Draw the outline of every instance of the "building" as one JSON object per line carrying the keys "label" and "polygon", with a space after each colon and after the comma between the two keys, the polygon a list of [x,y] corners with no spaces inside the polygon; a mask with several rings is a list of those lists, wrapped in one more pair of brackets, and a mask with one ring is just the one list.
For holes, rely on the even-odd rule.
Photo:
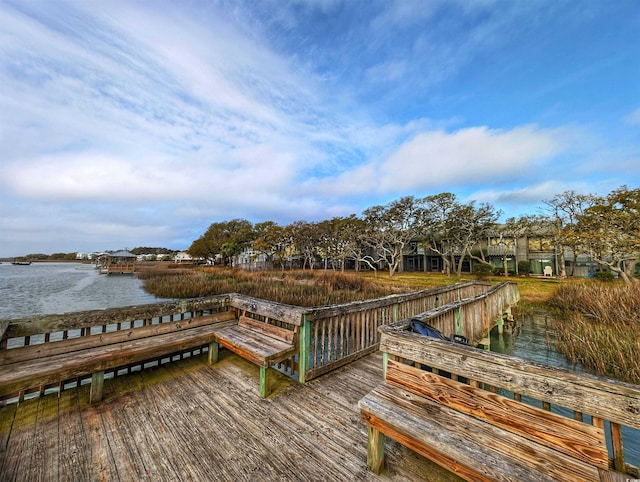
{"label": "building", "polygon": [[118,252],[103,254],[98,258],[97,265],[101,274],[133,274],[135,271],[136,255],[133,254],[127,251],[118,251]]}

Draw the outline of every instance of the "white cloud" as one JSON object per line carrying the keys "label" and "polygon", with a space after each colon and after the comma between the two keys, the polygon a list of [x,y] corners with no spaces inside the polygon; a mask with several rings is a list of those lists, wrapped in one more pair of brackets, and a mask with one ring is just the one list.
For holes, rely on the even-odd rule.
{"label": "white cloud", "polygon": [[523,126],[508,130],[493,130],[483,126],[466,128],[451,132],[440,130],[430,130],[419,133],[400,145],[383,159],[346,171],[335,177],[321,180],[317,184],[321,192],[328,195],[369,192],[388,193],[415,193],[424,190],[450,190],[451,185],[474,185],[506,179],[521,179],[545,165],[551,157],[565,149],[559,132],[539,129],[534,126]]}
{"label": "white cloud", "polygon": [[413,190],[454,183],[468,184],[486,182],[497,178],[502,179],[531,170],[535,163],[539,166],[561,148],[551,132],[542,132],[531,126],[524,126],[509,131],[493,130],[483,127],[466,128],[453,133],[438,131],[422,133],[403,145],[380,165],[380,189],[387,192]]}

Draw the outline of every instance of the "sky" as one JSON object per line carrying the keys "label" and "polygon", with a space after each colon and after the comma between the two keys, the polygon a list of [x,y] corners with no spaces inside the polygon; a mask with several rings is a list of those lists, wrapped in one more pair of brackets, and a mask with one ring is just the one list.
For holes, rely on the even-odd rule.
{"label": "sky", "polygon": [[449,191],[465,202],[490,203],[506,217],[539,213],[544,201],[566,191],[605,195],[620,186],[640,187],[640,2],[633,0],[225,0],[197,1],[0,0],[0,256],[99,251],[148,246],[184,250],[213,223],[240,218],[253,222],[274,221],[284,226],[299,220],[313,222],[352,214],[408,196],[422,197]]}

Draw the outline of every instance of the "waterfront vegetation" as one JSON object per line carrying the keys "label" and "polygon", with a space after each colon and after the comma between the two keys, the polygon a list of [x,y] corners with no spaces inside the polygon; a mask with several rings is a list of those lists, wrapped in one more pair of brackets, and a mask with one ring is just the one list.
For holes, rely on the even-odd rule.
{"label": "waterfront vegetation", "polygon": [[379,284],[357,274],[320,270],[266,271],[252,272],[236,269],[217,267],[201,267],[189,269],[149,269],[139,271],[138,276],[144,280],[145,290],[157,296],[167,298],[187,298],[230,293],[239,293],[276,302],[306,307],[321,306],[375,298],[412,289],[402,288],[391,285]]}
{"label": "waterfront vegetation", "polygon": [[623,381],[640,384],[640,283],[626,284],[589,280],[563,284],[558,289],[549,304],[559,311],[554,318],[557,335],[557,347],[570,361],[579,363],[584,367],[599,374],[610,376]]}
{"label": "waterfront vegetation", "polygon": [[[459,278],[438,273],[408,272],[397,273],[392,277],[370,271],[354,272],[343,272],[331,270],[249,271],[220,267],[200,267],[184,268],[179,265],[167,263],[139,264],[137,268],[138,277],[144,281],[144,288],[148,292],[162,298],[188,298],[236,292],[264,299],[300,306],[320,306],[373,298],[398,293],[445,285],[460,281],[476,280],[472,274]],[[518,282],[521,300],[528,304],[544,303],[551,298],[556,288],[565,281],[553,278],[511,277],[505,279]],[[501,275],[485,279],[494,285],[505,280]]]}
{"label": "waterfront vegetation", "polygon": [[[521,300],[519,310],[524,312],[540,308],[555,310],[556,348],[569,359],[592,371],[636,384],[640,382],[640,283],[629,285],[619,282],[605,282],[594,279],[582,280],[568,280],[534,277],[510,277],[506,279],[518,283]],[[264,271],[252,272],[236,269],[217,267],[169,268],[169,264],[140,270],[139,277],[145,281],[145,289],[156,296],[170,298],[187,298],[235,292],[273,301],[305,307],[321,306],[374,298],[396,293],[407,292],[475,279],[472,275],[460,278],[433,273],[400,272],[391,277],[368,271],[358,273],[327,270]],[[506,280],[502,275],[486,279],[493,284]]]}

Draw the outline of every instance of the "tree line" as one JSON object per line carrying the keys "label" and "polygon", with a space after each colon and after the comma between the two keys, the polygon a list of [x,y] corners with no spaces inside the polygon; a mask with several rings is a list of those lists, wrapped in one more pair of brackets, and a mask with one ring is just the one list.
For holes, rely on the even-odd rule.
{"label": "tree line", "polygon": [[255,254],[262,254],[271,265],[284,268],[286,261],[294,257],[301,259],[303,268],[313,268],[318,261],[326,268],[343,269],[349,260],[355,263],[356,270],[362,264],[376,270],[382,265],[392,277],[398,269],[409,244],[417,241],[441,257],[446,272],[461,275],[464,259],[471,259],[480,264],[491,265],[486,252],[481,249],[481,241],[491,238],[498,239],[505,252],[519,237],[537,235],[551,236],[557,252],[561,253],[560,268],[564,270],[564,253],[566,248],[575,258],[581,254],[589,254],[600,266],[616,273],[628,283],[637,282],[633,274],[640,251],[640,189],[622,186],[603,196],[566,191],[544,201],[538,214],[509,218],[503,223],[497,223],[502,213],[490,203],[462,202],[455,194],[447,192],[424,197],[406,196],[383,205],[378,205],[365,209],[360,216],[354,214],[317,222],[296,221],[284,227],[270,220],[254,224],[243,218],[214,223],[187,249],[191,256],[205,259],[212,263],[221,257],[225,265],[233,265],[235,258],[250,247]]}

